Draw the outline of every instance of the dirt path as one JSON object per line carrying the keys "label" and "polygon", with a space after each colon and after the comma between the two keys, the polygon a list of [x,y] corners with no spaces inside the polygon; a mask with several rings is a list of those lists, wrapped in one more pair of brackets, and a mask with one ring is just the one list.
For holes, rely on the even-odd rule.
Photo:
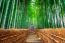
{"label": "dirt path", "polygon": [[30,33],[27,38],[26,41],[26,43],[42,43],[41,39],[34,33]]}

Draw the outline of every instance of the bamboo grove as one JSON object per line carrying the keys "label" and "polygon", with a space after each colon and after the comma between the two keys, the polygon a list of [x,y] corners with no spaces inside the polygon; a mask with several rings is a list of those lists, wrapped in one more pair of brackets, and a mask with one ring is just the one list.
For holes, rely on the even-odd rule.
{"label": "bamboo grove", "polygon": [[7,28],[5,29],[10,28],[29,28],[30,24],[32,24],[36,27],[34,28],[61,28],[65,27],[65,0],[0,0],[0,28]]}

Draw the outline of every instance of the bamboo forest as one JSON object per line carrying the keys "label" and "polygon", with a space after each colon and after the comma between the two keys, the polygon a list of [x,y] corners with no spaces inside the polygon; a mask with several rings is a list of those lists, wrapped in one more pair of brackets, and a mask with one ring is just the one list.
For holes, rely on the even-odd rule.
{"label": "bamboo forest", "polygon": [[65,0],[0,0],[0,43],[65,43]]}
{"label": "bamboo forest", "polygon": [[29,28],[30,25],[33,24],[35,28],[39,28],[37,29],[44,28],[64,28],[65,26],[65,0],[0,0],[0,28],[6,28],[4,29],[11,28]]}

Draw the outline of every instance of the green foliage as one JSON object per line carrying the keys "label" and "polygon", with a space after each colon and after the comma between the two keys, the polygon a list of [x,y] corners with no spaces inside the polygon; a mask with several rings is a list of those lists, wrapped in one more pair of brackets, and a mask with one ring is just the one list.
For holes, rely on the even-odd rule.
{"label": "green foliage", "polygon": [[56,28],[65,27],[65,0],[0,0],[0,28],[29,28],[30,24],[33,24],[35,26],[33,27],[40,28]]}

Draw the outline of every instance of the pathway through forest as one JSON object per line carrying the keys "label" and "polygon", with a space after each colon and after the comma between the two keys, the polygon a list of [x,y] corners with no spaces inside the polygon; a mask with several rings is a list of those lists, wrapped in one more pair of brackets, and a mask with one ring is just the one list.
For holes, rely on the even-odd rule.
{"label": "pathway through forest", "polygon": [[27,38],[26,41],[28,43],[43,43],[41,39],[34,33],[30,33]]}

